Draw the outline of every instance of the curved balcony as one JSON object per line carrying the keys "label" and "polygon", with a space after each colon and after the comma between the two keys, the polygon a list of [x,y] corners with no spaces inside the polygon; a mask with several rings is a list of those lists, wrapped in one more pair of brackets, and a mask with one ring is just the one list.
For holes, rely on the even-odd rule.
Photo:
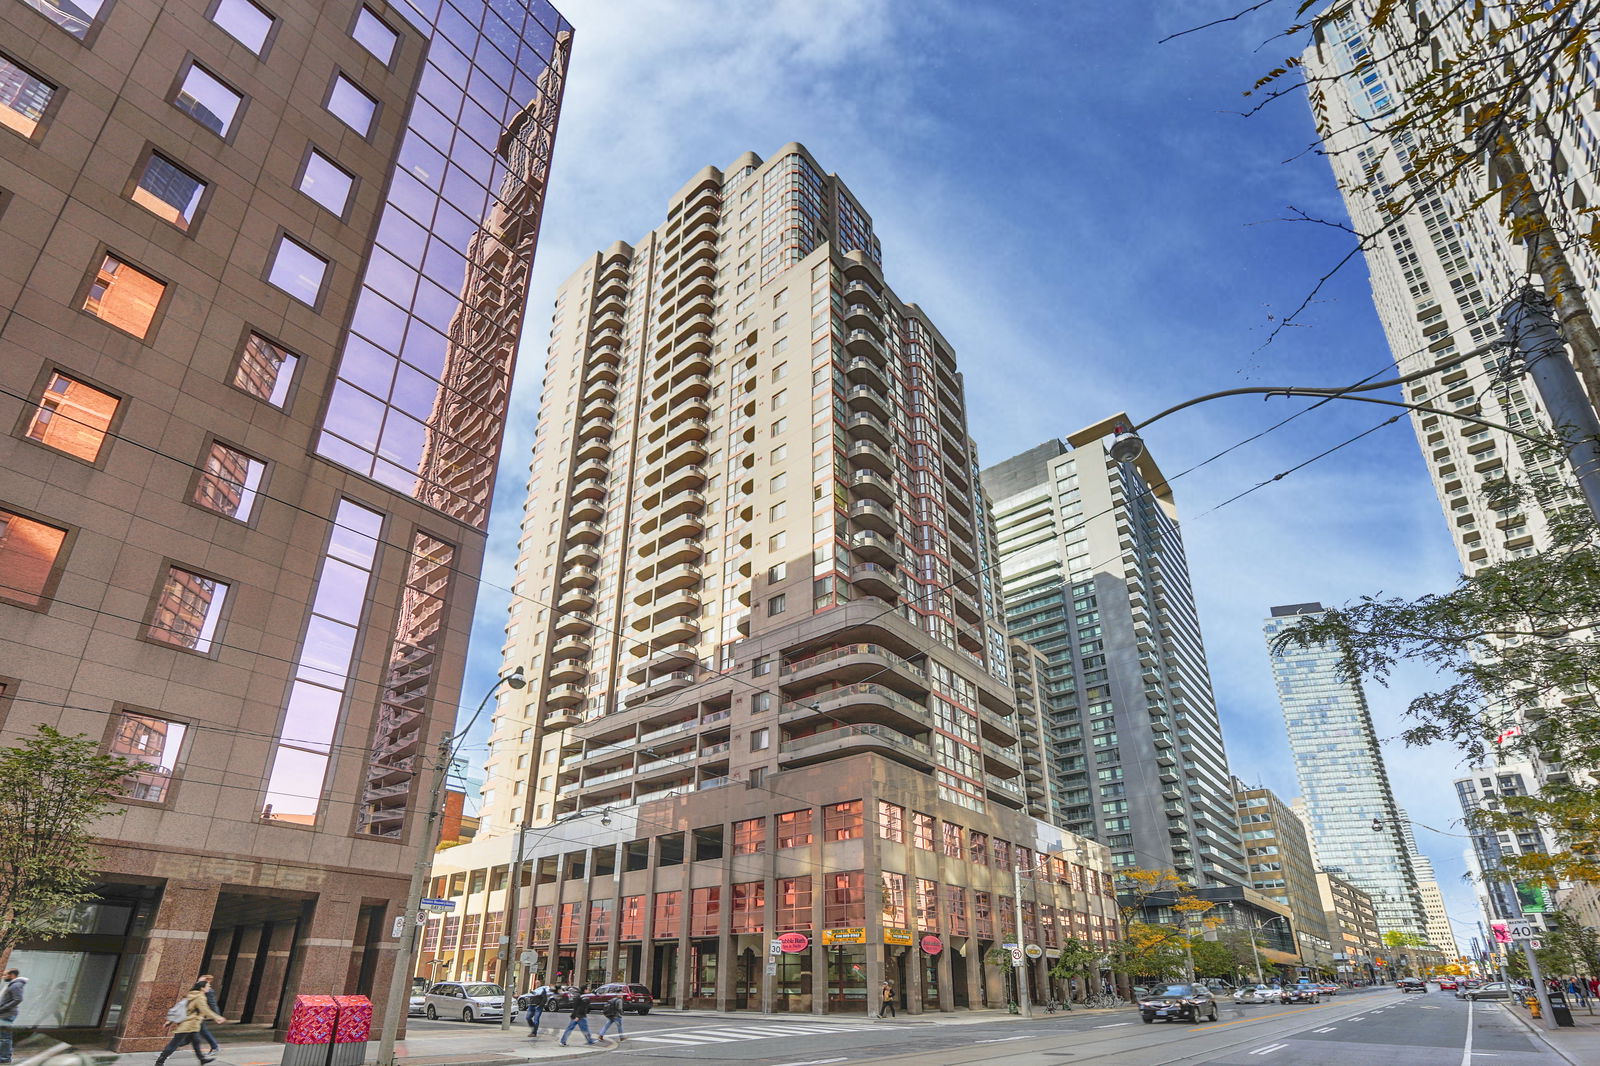
{"label": "curved balcony", "polygon": [[[603,474],[599,476],[587,476],[575,482],[569,491],[569,497],[575,499],[603,499],[607,494],[607,485]],[[574,474],[581,474],[584,468],[580,467]],[[603,470],[604,464],[599,464]]]}
{"label": "curved balcony", "polygon": [[900,550],[894,538],[870,531],[861,531],[851,535],[850,542],[853,554],[860,560],[874,560],[892,567],[900,561]]}
{"label": "curved balcony", "polygon": [[669,364],[665,364],[665,369],[671,372],[671,380],[674,385],[693,375],[707,375],[711,369],[710,346],[708,341],[704,344],[696,343],[681,345]]}
{"label": "curved balcony", "polygon": [[603,534],[603,529],[598,523],[590,521],[576,524],[569,527],[566,534],[566,539],[574,545],[579,544],[593,545],[599,541]]}
{"label": "curved balcony", "polygon": [[628,278],[631,262],[627,257],[620,255],[614,255],[603,262],[599,278],[600,283],[606,283],[614,278],[624,280]]}
{"label": "curved balcony", "polygon": [[603,499],[598,499],[591,496],[577,499],[569,511],[569,519],[575,523],[583,523],[597,521],[603,517],[605,512]]}
{"label": "curved balcony", "polygon": [[554,620],[553,629],[557,634],[568,635],[583,635],[591,632],[594,626],[593,617],[589,612],[575,612],[570,614],[558,614]]}
{"label": "curved balcony", "polygon": [[620,343],[609,342],[605,343],[596,343],[592,345],[585,359],[585,368],[591,371],[596,367],[602,365],[618,365],[621,361]]}
{"label": "curved balcony", "polygon": [[869,331],[861,329],[853,329],[848,332],[845,339],[845,349],[852,355],[882,361],[886,356],[886,352],[880,340]]}
{"label": "curved balcony", "polygon": [[663,498],[669,498],[683,492],[701,489],[707,484],[707,477],[704,467],[694,464],[690,464],[671,471],[661,479],[659,490]]}
{"label": "curved balcony", "polygon": [[592,343],[604,346],[609,345],[620,346],[622,339],[621,323],[620,319],[613,319],[615,325],[604,325],[597,328],[592,337]]}
{"label": "curved balcony", "polygon": [[552,683],[576,686],[586,680],[588,676],[586,661],[579,658],[571,658],[552,661],[546,672],[547,679]]}
{"label": "curved balcony", "polygon": [[648,421],[652,427],[682,419],[704,419],[711,413],[708,399],[703,396],[689,396],[680,400],[664,399],[650,411]]}
{"label": "curved balcony", "polygon": [[701,606],[701,600],[696,592],[685,589],[665,594],[656,599],[652,605],[652,620],[657,623],[680,616],[697,614]]}
{"label": "curved balcony", "polygon": [[666,621],[649,632],[643,647],[650,649],[675,646],[697,641],[701,633],[693,619],[687,616],[680,616]]}
{"label": "curved balcony", "polygon": [[859,470],[850,478],[849,487],[858,499],[868,499],[884,505],[892,506],[896,498],[894,487],[891,480],[869,470]]}
{"label": "curved balcony", "polygon": [[686,418],[674,420],[669,426],[665,435],[664,443],[669,447],[686,440],[704,440],[709,433],[709,424],[705,418]]}
{"label": "curved balcony", "polygon": [[867,301],[858,301],[846,303],[844,320],[847,327],[865,329],[881,340],[884,335],[884,327],[877,307]]}
{"label": "curved balcony", "polygon": [[673,671],[694,665],[698,660],[695,645],[684,643],[656,650],[649,655],[645,662],[646,667],[650,672]]}
{"label": "curved balcony", "polygon": [[893,416],[888,401],[880,389],[871,384],[859,384],[849,388],[846,395],[847,402],[852,412],[863,413],[887,420]]}
{"label": "curved balcony", "polygon": [[590,589],[600,577],[594,567],[563,567],[560,576],[560,584],[564,593],[568,589]]}
{"label": "curved balcony", "polygon": [[618,394],[615,383],[604,381],[592,381],[584,383],[583,394],[585,401],[600,399],[614,402]]}
{"label": "curved balcony", "polygon": [[897,529],[898,523],[894,512],[881,504],[866,499],[859,499],[852,502],[848,513],[849,517],[864,529],[880,533],[886,536],[893,536]]}
{"label": "curved balcony", "polygon": [[800,698],[783,704],[780,710],[780,722],[784,724],[822,718],[858,723],[868,722],[891,726],[904,732],[924,734],[931,726],[931,713],[926,706],[905,697],[884,686],[870,683],[859,683]]}
{"label": "curved balcony", "polygon": [[865,439],[870,440],[886,449],[892,447],[896,435],[889,425],[875,415],[866,413],[851,414],[844,426],[853,439]]}
{"label": "curved balcony", "polygon": [[703,547],[694,539],[679,539],[663,544],[659,549],[659,555],[654,561],[655,567],[664,569],[677,564],[699,560],[703,554]]}
{"label": "curved balcony", "polygon": [[702,374],[692,374],[685,377],[673,384],[671,392],[671,403],[674,408],[693,399],[706,397],[710,393],[711,383],[708,377]]}
{"label": "curved balcony", "polygon": [[658,590],[672,592],[693,588],[699,585],[703,576],[701,568],[697,565],[685,563],[667,569],[659,573],[654,582]]}
{"label": "curved balcony", "polygon": [[1040,783],[1044,780],[1042,770],[1036,767],[1028,767],[1024,772],[1024,776],[1027,781],[1031,783]]}
{"label": "curved balcony", "polygon": [[662,467],[668,474],[688,465],[698,465],[708,456],[707,450],[700,440],[691,438],[680,442],[667,450],[662,461]]}
{"label": "curved balcony", "polygon": [[580,461],[593,460],[605,461],[609,459],[612,449],[609,438],[603,437],[593,437],[579,442],[576,452],[576,456]]}
{"label": "curved balcony", "polygon": [[658,518],[663,521],[683,513],[704,513],[706,498],[703,493],[693,490],[687,490],[665,497],[655,510]]}
{"label": "curved balcony", "polygon": [[862,280],[858,279],[847,282],[844,290],[847,297],[858,297],[863,296],[881,307],[882,303],[882,290],[877,284],[875,279],[869,280]]}
{"label": "curved balcony", "polygon": [[582,588],[569,590],[563,594],[557,602],[558,609],[564,612],[578,611],[583,612],[591,610],[596,602],[596,597],[589,591]]}
{"label": "curved balcony", "polygon": [[[584,696],[582,689],[575,685],[567,684],[553,687],[545,694],[544,701],[546,706],[562,708],[568,708],[576,706],[583,700]],[[550,719],[557,716],[552,715],[546,717],[545,723],[547,728],[552,728]]]}
{"label": "curved balcony", "polygon": [[589,381],[600,381],[608,383],[616,383],[620,378],[620,362],[602,362],[591,366],[586,367],[585,373]]}
{"label": "curved balcony", "polygon": [[691,264],[687,264],[683,269],[681,276],[680,284],[687,284],[692,281],[704,279],[714,282],[717,276],[717,270],[714,262],[709,263],[702,260],[697,260]]}
{"label": "curved balcony", "polygon": [[981,607],[975,597],[956,586],[949,590],[953,600],[956,615],[963,620],[973,624],[980,623],[983,617]]}
{"label": "curved balcony", "polygon": [[597,284],[598,290],[598,299],[603,302],[612,299],[625,299],[627,292],[627,282],[626,271],[609,271],[603,272]]}
{"label": "curved balcony", "polygon": [[851,569],[850,576],[852,585],[859,590],[894,602],[900,599],[902,590],[898,575],[894,569],[874,563],[859,563]]}
{"label": "curved balcony", "polygon": [[885,477],[892,476],[894,465],[888,454],[876,444],[864,440],[853,442],[846,454],[847,459],[857,469],[869,469]]}
{"label": "curved balcony", "polygon": [[875,644],[859,643],[825,650],[784,664],[779,669],[780,684],[785,686],[808,684],[814,685],[821,679],[843,683],[851,683],[871,678],[897,685],[902,692],[925,693],[929,690],[927,675],[921,668],[907,661],[889,649]]}
{"label": "curved balcony", "polygon": [[596,417],[610,419],[615,415],[615,405],[609,400],[596,397],[586,402],[582,407],[580,413],[580,418],[584,420]]}
{"label": "curved balcony", "polygon": [[685,208],[684,215],[686,229],[692,229],[708,222],[714,225],[719,221],[721,210],[720,200],[711,200],[703,193]]}
{"label": "curved balcony", "polygon": [[715,286],[706,281],[688,288],[680,288],[678,301],[675,307],[676,321],[675,329],[682,330],[686,324],[690,315],[695,315],[710,321],[710,315],[715,310],[714,298]]}
{"label": "curved balcony", "polygon": [[580,439],[598,436],[609,436],[615,428],[613,421],[607,418],[594,418],[583,422],[579,432]]}
{"label": "curved balcony", "polygon": [[578,636],[571,636],[555,641],[550,650],[551,659],[564,659],[579,658],[588,656],[592,649],[588,639]]}
{"label": "curved balcony", "polygon": [[714,220],[702,222],[690,229],[686,230],[681,246],[686,252],[694,249],[696,245],[709,241],[714,247],[718,236],[718,226]]}
{"label": "curved balcony", "polygon": [[885,393],[890,389],[890,376],[877,360],[858,357],[850,360],[845,366],[847,380],[854,385],[870,385]]}
{"label": "curved balcony", "polygon": [[621,330],[624,326],[625,307],[620,299],[613,298],[606,301],[596,308],[595,313],[596,326],[600,328]]}
{"label": "curved balcony", "polygon": [[779,768],[803,766],[865,752],[874,752],[926,771],[934,768],[932,749],[927,743],[885,726],[868,724],[837,727],[803,737],[781,741],[779,748]]}
{"label": "curved balcony", "polygon": [[563,567],[580,568],[586,568],[593,567],[599,561],[599,552],[594,545],[580,542],[573,545],[562,557]]}
{"label": "curved balcony", "polygon": [[691,245],[683,254],[682,269],[686,271],[696,264],[702,261],[708,261],[714,265],[717,253],[716,241],[706,242],[701,241]]}

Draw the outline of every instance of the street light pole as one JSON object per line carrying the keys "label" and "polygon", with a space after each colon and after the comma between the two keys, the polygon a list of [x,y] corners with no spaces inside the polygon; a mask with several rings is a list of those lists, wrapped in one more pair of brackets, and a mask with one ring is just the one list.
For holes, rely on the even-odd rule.
{"label": "street light pole", "polygon": [[497,677],[464,728],[441,737],[423,824],[419,829],[412,872],[403,913],[396,918],[399,941],[394,957],[389,987],[387,991],[378,1053],[374,1061],[377,1066],[396,1066],[395,1046],[401,1021],[406,1015],[421,899],[437,846],[445,788],[454,745],[469,732],[486,705],[503,684],[514,690],[526,687],[522,668],[518,667],[509,674]]}
{"label": "street light pole", "polygon": [[1014,917],[1018,948],[1023,957],[1021,963],[1013,965],[1017,973],[1019,1010],[1022,1017],[1032,1018],[1033,1014],[1028,985],[1028,960],[1026,952],[1027,943],[1024,933],[1022,906],[1021,862],[1020,856],[1013,861],[1014,893]]}

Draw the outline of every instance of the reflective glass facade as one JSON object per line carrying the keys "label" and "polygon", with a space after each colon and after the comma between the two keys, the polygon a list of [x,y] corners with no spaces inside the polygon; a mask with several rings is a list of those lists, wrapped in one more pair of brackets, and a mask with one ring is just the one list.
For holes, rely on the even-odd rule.
{"label": "reflective glass facade", "polygon": [[[1340,876],[1371,896],[1381,929],[1427,935],[1426,919],[1379,744],[1362,689],[1342,676],[1343,651],[1336,646],[1326,645],[1271,655],[1272,668],[1300,786],[1310,817],[1311,830],[1321,868]],[[1304,617],[1321,613],[1320,603],[1275,607],[1264,628],[1269,643]]]}
{"label": "reflective glass facade", "polygon": [[432,40],[340,363],[338,377],[317,444],[317,453],[479,528],[484,528],[560,103],[572,28],[545,0],[411,1],[396,5]]}

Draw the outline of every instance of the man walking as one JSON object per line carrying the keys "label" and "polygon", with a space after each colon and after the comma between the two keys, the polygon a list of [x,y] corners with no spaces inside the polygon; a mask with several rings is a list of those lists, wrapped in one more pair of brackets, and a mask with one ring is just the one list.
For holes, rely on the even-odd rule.
{"label": "man walking", "polygon": [[606,1022],[598,1036],[603,1041],[614,1025],[618,1034],[616,1038],[619,1044],[624,1039],[622,1002],[620,996],[605,1002],[602,1012]]}
{"label": "man walking", "polygon": [[529,1027],[529,1037],[536,1037],[543,1014],[548,1004],[552,990],[548,985],[541,982],[538,986],[525,993],[518,1005],[525,1011]]}
{"label": "man walking", "polygon": [[[214,975],[207,974],[200,977],[198,982],[203,983],[207,1007],[211,1013],[220,1016],[220,1009],[214,983]],[[214,1057],[220,1051],[220,1046],[209,1028],[209,1019],[203,1018],[201,1022],[200,1033],[202,1039],[208,1043],[210,1056]]]}
{"label": "man walking", "polygon": [[16,1020],[24,999],[27,981],[16,968],[6,971],[4,976],[7,983],[0,993],[0,1064],[12,1062],[13,1032]]}
{"label": "man walking", "polygon": [[587,986],[583,986],[575,998],[571,1008],[570,1020],[559,1041],[561,1046],[566,1047],[568,1039],[574,1028],[580,1029],[585,1037],[588,1044],[593,1045],[597,1043],[589,1029],[587,1018],[590,1007],[590,1003],[586,996],[589,990]]}
{"label": "man walking", "polygon": [[880,1009],[878,1017],[883,1018],[887,1015],[897,1017],[896,1009],[894,1001],[894,989],[892,983],[886,979],[882,983],[880,990]]}
{"label": "man walking", "polygon": [[162,1066],[177,1049],[186,1045],[192,1047],[200,1066],[204,1066],[214,1060],[215,1056],[204,1054],[201,1049],[200,1030],[202,1023],[208,1019],[223,1023],[226,1019],[210,1010],[207,1005],[204,981],[197,981],[181,1001],[172,1010],[182,1015],[182,1020],[175,1022],[172,1035],[168,1043],[159,1054],[154,1066]]}

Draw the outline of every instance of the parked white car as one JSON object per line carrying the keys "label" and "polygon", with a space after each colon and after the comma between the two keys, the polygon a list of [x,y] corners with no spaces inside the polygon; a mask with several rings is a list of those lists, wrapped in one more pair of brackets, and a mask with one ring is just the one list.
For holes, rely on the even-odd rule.
{"label": "parked white car", "polygon": [[1233,1000],[1236,1004],[1249,1003],[1282,1003],[1283,989],[1266,985],[1242,986],[1233,995]]}
{"label": "parked white car", "polygon": [[438,1018],[457,1019],[470,1022],[480,1018],[500,1019],[505,1009],[505,990],[497,984],[474,982],[439,982],[429,987],[424,999],[424,1014],[430,1021]]}

